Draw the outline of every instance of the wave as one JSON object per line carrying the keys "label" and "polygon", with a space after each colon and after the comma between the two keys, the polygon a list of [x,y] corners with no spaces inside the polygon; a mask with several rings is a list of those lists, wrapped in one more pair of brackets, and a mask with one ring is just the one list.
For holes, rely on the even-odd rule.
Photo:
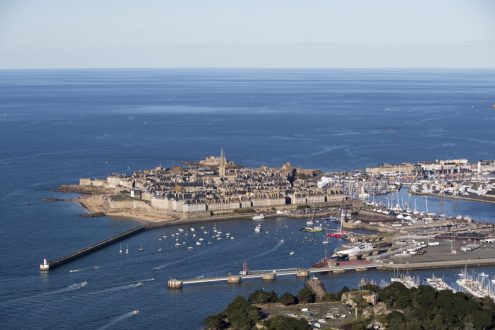
{"label": "wave", "polygon": [[107,324],[97,329],[98,330],[103,330],[108,328],[121,321],[134,316],[138,314],[139,312],[139,310],[133,310],[133,311],[126,313],[117,317],[111,321]]}
{"label": "wave", "polygon": [[278,242],[277,243],[272,249],[266,251],[252,257],[254,260],[254,258],[258,258],[264,256],[273,252],[280,248],[285,242],[283,239]]}
{"label": "wave", "polygon": [[86,286],[89,283],[86,281],[82,281],[84,282],[72,284],[64,288],[50,292],[44,294],[48,295],[61,293],[73,291],[80,289]]}

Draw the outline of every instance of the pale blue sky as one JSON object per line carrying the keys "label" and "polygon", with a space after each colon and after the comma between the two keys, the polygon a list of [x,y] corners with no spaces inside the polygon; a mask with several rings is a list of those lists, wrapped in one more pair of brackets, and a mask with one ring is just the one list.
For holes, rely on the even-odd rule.
{"label": "pale blue sky", "polygon": [[446,67],[450,68],[495,67],[495,0],[309,0],[305,1],[279,0],[160,0],[0,0],[0,68],[163,67],[329,67],[334,68],[357,67]]}

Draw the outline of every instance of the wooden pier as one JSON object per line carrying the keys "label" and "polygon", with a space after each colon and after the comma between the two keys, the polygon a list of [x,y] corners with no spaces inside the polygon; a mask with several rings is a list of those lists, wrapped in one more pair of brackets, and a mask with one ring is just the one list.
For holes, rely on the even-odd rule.
{"label": "wooden pier", "polygon": [[131,229],[121,233],[99,242],[86,247],[67,255],[52,261],[48,261],[46,265],[40,265],[40,270],[45,271],[51,270],[57,267],[79,258],[108,246],[124,239],[142,232],[149,229],[147,225],[143,225]]}

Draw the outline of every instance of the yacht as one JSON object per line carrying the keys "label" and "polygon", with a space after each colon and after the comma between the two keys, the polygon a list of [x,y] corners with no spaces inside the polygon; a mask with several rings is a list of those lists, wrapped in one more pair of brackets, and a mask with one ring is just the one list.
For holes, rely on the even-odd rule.
{"label": "yacht", "polygon": [[344,247],[343,249],[335,251],[335,254],[340,257],[343,257],[348,256],[348,257],[361,255],[365,253],[372,252],[373,250],[373,244],[369,243],[360,243],[360,244],[353,246],[348,247]]}
{"label": "yacht", "polygon": [[450,290],[454,292],[455,294],[455,290],[450,287],[444,280],[434,275],[432,275],[432,277],[426,279],[427,283],[436,290],[438,291],[445,290]]}
{"label": "yacht", "polygon": [[408,275],[402,275],[400,276],[391,278],[391,282],[398,282],[403,284],[407,289],[415,288],[419,287],[418,286],[417,280]]}
{"label": "yacht", "polygon": [[252,217],[253,220],[261,220],[265,218],[263,214],[259,213],[261,214],[258,214]]}

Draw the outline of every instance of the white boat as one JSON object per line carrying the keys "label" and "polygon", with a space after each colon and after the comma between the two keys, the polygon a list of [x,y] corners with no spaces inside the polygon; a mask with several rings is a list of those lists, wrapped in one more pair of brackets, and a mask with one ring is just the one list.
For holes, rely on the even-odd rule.
{"label": "white boat", "polygon": [[122,254],[123,253],[122,244],[120,244],[119,253]]}
{"label": "white boat", "polygon": [[142,243],[141,242],[140,248],[138,250],[139,252],[143,252],[144,250]]}
{"label": "white boat", "polygon": [[129,252],[128,245],[126,245],[125,255],[126,254],[130,253]]}
{"label": "white boat", "polygon": [[40,264],[40,270],[43,271],[48,271],[49,269],[49,265],[46,258],[45,259],[44,257],[43,262],[44,263]]}
{"label": "white boat", "polygon": [[323,240],[322,244],[327,245],[329,244],[329,242],[328,238],[324,240]]}
{"label": "white boat", "polygon": [[294,251],[290,251],[289,254],[289,255],[293,255],[296,253]]}
{"label": "white boat", "polygon": [[197,241],[195,244],[198,246],[202,245],[201,244],[201,242]]}
{"label": "white boat", "polygon": [[454,292],[455,294],[455,290],[450,287],[447,283],[440,278],[435,276],[436,275],[432,275],[432,277],[426,279],[427,283],[436,290],[438,291],[445,290],[450,290]]}
{"label": "white boat", "polygon": [[306,225],[309,226],[313,226],[314,223],[313,220],[308,220],[307,222],[306,220]]}
{"label": "white boat", "polygon": [[261,220],[265,218],[263,214],[261,213],[259,214],[258,214],[252,217],[253,220]]}
{"label": "white boat", "polygon": [[255,228],[255,230],[253,230],[257,233],[260,233],[262,229],[261,225],[259,223]]}
{"label": "white boat", "polygon": [[398,282],[403,284],[407,289],[416,288],[418,287],[418,285],[417,281],[410,276],[408,275],[402,275],[399,277],[395,277],[391,278],[391,282]]}
{"label": "white boat", "polygon": [[337,250],[336,249],[335,254],[340,257],[351,256],[357,256],[361,255],[365,253],[372,252],[373,250],[373,244],[369,243],[360,243],[359,245],[353,246],[349,248],[345,248],[341,250]]}

